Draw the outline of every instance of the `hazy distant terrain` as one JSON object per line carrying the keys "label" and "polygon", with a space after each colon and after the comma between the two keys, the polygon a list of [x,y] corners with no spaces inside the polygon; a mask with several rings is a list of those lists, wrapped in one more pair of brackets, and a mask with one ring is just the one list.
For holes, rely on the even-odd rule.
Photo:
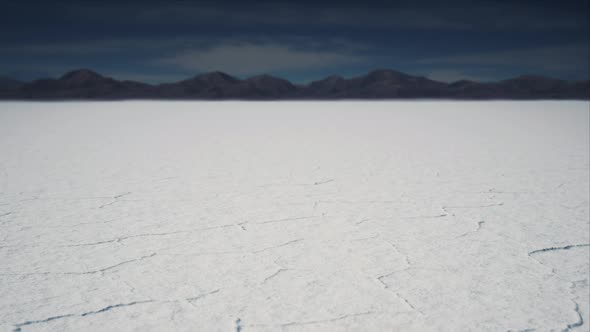
{"label": "hazy distant terrain", "polygon": [[588,331],[590,326],[589,277],[590,244],[589,223],[590,147],[588,102],[163,102],[45,103],[5,102],[0,104],[0,331],[124,331],[271,331],[284,330],[427,331],[518,331],[527,330]]}
{"label": "hazy distant terrain", "polygon": [[590,81],[569,81],[533,75],[522,75],[514,78],[493,82],[479,82],[462,80],[451,83],[441,82],[388,69],[374,70],[364,75],[348,78],[333,75],[307,84],[295,84],[281,78],[268,75],[258,75],[244,79],[240,79],[219,71],[200,74],[182,81],[152,85],[134,81],[122,81],[103,76],[90,70],[82,69],[69,72],[57,79],[42,79],[27,83],[8,80],[0,81],[0,99],[11,100],[112,100],[135,99],[158,99],[233,100],[330,100],[353,99],[414,99],[418,98],[439,99],[520,99],[528,100],[567,99],[586,100],[590,99]]}

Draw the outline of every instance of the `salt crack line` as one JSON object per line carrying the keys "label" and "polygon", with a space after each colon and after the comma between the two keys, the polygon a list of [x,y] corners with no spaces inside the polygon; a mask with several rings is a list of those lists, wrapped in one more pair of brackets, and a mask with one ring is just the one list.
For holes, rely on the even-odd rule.
{"label": "salt crack line", "polygon": [[477,224],[477,228],[475,230],[464,233],[456,237],[457,238],[465,237],[466,236],[470,234],[476,233],[481,230],[483,226],[485,223],[485,221],[479,221]]}
{"label": "salt crack line", "polygon": [[336,322],[350,318],[359,317],[369,315],[378,314],[374,311],[365,311],[367,312],[354,313],[342,315],[334,318],[322,319],[318,320],[300,321],[289,322],[287,323],[275,325],[267,324],[249,324],[243,326],[254,327],[275,327],[286,328],[296,326],[312,325],[317,324]]}
{"label": "salt crack line", "polygon": [[50,275],[83,275],[101,273],[101,274],[107,271],[111,270],[120,266],[150,258],[156,256],[156,252],[151,254],[134,259],[121,262],[111,266],[106,267],[101,269],[88,271],[84,272],[34,272],[26,273],[0,273],[0,276],[27,276]]}
{"label": "salt crack line", "polygon": [[73,247],[90,246],[111,243],[116,242],[118,243],[132,238],[147,237],[153,237],[170,235],[175,234],[186,233],[190,231],[173,231],[175,232],[153,233],[148,233],[132,235],[120,237],[113,239],[103,241],[88,243],[77,244],[69,245],[64,246],[67,247]]}
{"label": "salt crack line", "polygon": [[114,200],[114,201],[101,205],[97,208],[102,209],[108,206],[110,206],[118,202],[118,200]]}
{"label": "salt crack line", "polygon": [[188,303],[194,306],[194,304],[193,302],[201,299],[210,295],[220,292],[220,289],[215,289],[215,290],[192,297],[184,299],[188,302]]}
{"label": "salt crack line", "polygon": [[367,315],[375,314],[377,312],[371,311],[366,311],[366,312],[347,314],[337,317],[329,319],[319,320],[310,321],[298,322],[291,322],[279,325],[282,327],[294,326],[305,325],[316,324],[334,322],[354,317],[366,316]]}
{"label": "salt crack line", "polygon": [[431,219],[440,218],[448,216],[447,212],[442,214],[436,215],[412,216],[410,217],[402,217],[402,219]]}
{"label": "salt crack line", "polygon": [[577,313],[578,317],[578,321],[574,322],[575,323],[568,324],[566,328],[561,331],[563,332],[567,332],[571,331],[576,328],[582,326],[584,323],[583,317],[579,307],[579,305],[577,302],[573,301],[575,305],[575,312]]}
{"label": "salt crack line", "polygon": [[90,274],[103,273],[107,271],[111,270],[120,266],[139,261],[150,258],[156,256],[156,253],[152,253],[152,254],[140,257],[135,259],[124,261],[114,265],[103,268],[98,270],[94,270],[85,272],[66,272],[62,274],[69,275],[81,275]]}
{"label": "salt crack line", "polygon": [[464,209],[479,208],[483,208],[499,206],[503,206],[505,204],[502,202],[498,202],[500,203],[496,203],[485,205],[466,206],[443,206],[442,209],[446,211],[445,209]]}
{"label": "salt crack line", "polygon": [[[385,274],[377,277],[377,281],[383,285],[385,289],[389,289],[391,287],[387,283],[382,280],[399,272],[401,272],[410,268],[411,267],[407,267],[406,269],[400,271],[396,271]],[[393,293],[405,303],[408,307],[417,312],[423,316],[424,316],[424,313],[420,310],[415,307],[408,299],[403,296],[398,292]]]}
{"label": "salt crack line", "polygon": [[384,283],[383,279],[388,277],[400,271],[395,271],[382,275],[376,277],[377,281],[383,285],[386,290],[387,288],[388,290],[389,286],[385,281]]}
{"label": "salt crack line", "polygon": [[574,244],[572,245],[568,245],[561,247],[552,247],[544,248],[532,251],[528,253],[529,256],[545,252],[554,251],[565,250],[569,250],[574,248],[585,247],[589,247],[590,245],[590,244]]}
{"label": "salt crack line", "polygon": [[452,216],[455,216],[455,214],[450,212],[449,209],[471,209],[486,208],[491,207],[502,206],[505,204],[502,202],[498,202],[500,203],[496,203],[484,205],[479,205],[467,206],[469,205],[463,206],[441,206],[441,210],[446,214],[452,214]]}
{"label": "salt crack line", "polygon": [[153,300],[144,300],[142,301],[136,301],[127,303],[123,303],[111,305],[108,306],[95,311],[91,311],[78,314],[69,314],[54,316],[47,318],[39,320],[26,321],[21,323],[15,324],[14,327],[13,332],[21,332],[23,327],[33,325],[47,323],[55,320],[73,317],[85,317],[90,315],[99,314],[117,308],[132,306],[134,305],[147,303],[154,302]]}
{"label": "salt crack line", "polygon": [[379,238],[379,234],[374,234],[374,235],[366,237],[360,238],[355,238],[350,240],[351,242],[354,241],[363,241],[377,238],[378,236]]}
{"label": "salt crack line", "polygon": [[279,268],[279,269],[270,275],[263,279],[264,280],[260,283],[263,284],[264,284],[271,279],[277,276],[283,272],[285,272],[289,270],[285,268]]}
{"label": "salt crack line", "polygon": [[233,250],[210,252],[202,252],[183,254],[161,254],[161,256],[195,256],[218,255],[235,255],[254,254],[258,254],[258,253],[279,248],[293,244],[304,240],[303,238],[301,239],[297,239],[289,241],[284,243],[255,250],[250,250],[246,249],[242,250]]}
{"label": "salt crack line", "polygon": [[83,313],[80,316],[84,317],[90,315],[96,314],[108,311],[117,308],[130,306],[138,304],[154,302],[153,300],[145,300],[143,301],[136,301],[128,303],[124,303],[120,304],[110,305],[101,309],[94,311]]}
{"label": "salt crack line", "polygon": [[275,246],[267,247],[261,249],[255,250],[252,251],[253,254],[261,252],[268,250],[274,249],[290,245],[291,244],[299,242],[305,240],[301,238],[302,239],[297,239],[286,242]]}
{"label": "salt crack line", "polygon": [[243,230],[246,230],[243,225],[249,224],[247,222],[236,224],[229,224],[199,228],[183,230],[170,232],[156,233],[148,233],[132,235],[120,237],[108,240],[100,241],[96,242],[76,244],[69,245],[65,245],[62,247],[73,247],[88,246],[97,245],[116,242],[120,242],[124,241],[128,239],[141,237],[162,236],[170,235],[174,234],[191,233],[202,231],[206,231],[218,229],[235,227],[237,226]]}
{"label": "salt crack line", "polygon": [[[13,212],[9,212],[7,213],[2,214],[1,213],[0,218],[6,217],[13,214]],[[8,223],[10,220],[11,219],[5,219],[7,220],[2,220],[1,223],[2,224]]]}
{"label": "salt crack line", "polygon": [[365,218],[355,223],[355,225],[359,225],[364,223],[370,220],[369,218]]}
{"label": "salt crack line", "polygon": [[30,325],[45,323],[55,320],[71,317],[76,316],[75,314],[67,314],[65,315],[53,316],[45,319],[39,320],[30,321],[26,321],[22,323],[15,324],[14,327],[13,332],[20,332],[22,331],[22,327]]}
{"label": "salt crack line", "polygon": [[424,316],[424,313],[420,310],[418,309],[408,301],[405,297],[401,296],[397,291],[395,294],[395,295],[406,303],[412,310],[417,312],[423,316]]}
{"label": "salt crack line", "polygon": [[320,185],[329,183],[335,181],[335,179],[328,179],[326,180],[314,182],[314,185]]}
{"label": "salt crack line", "polygon": [[113,201],[104,204],[99,206],[99,207],[97,208],[102,209],[108,206],[115,204],[115,203],[119,202],[119,199],[128,195],[132,194],[132,192],[127,192],[122,194],[116,195],[112,197]]}
{"label": "salt crack line", "polygon": [[118,239],[114,239],[96,242],[88,243],[77,244],[67,245],[62,246],[64,247],[74,247],[91,246],[104,244],[116,242],[120,242],[121,238],[116,238]]}
{"label": "salt crack line", "polygon": [[127,192],[125,193],[114,196],[113,195],[113,199],[118,199],[128,195],[132,194],[132,192]]}
{"label": "salt crack line", "polygon": [[406,265],[406,269],[410,267],[412,265],[409,258],[408,254],[404,253],[400,251],[397,245],[392,242],[388,241],[390,240],[383,239],[383,241],[393,248],[398,254],[403,255],[407,266]]}
{"label": "salt crack line", "polygon": [[281,219],[269,220],[257,222],[252,222],[255,224],[264,224],[281,222],[288,221],[302,220],[307,219],[311,219],[316,217],[318,216],[306,216],[304,217],[287,218]]}

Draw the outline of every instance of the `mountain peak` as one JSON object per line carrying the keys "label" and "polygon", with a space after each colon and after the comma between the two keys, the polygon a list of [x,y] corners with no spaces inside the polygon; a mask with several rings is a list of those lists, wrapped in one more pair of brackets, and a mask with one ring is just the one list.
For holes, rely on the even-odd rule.
{"label": "mountain peak", "polygon": [[330,86],[341,83],[347,81],[342,76],[336,75],[331,75],[329,76],[319,80],[313,81],[308,84],[308,86],[316,86],[314,87],[323,86]]}
{"label": "mountain peak", "polygon": [[87,69],[79,69],[68,72],[61,77],[60,80],[65,80],[69,81],[73,80],[78,81],[84,81],[89,80],[100,79],[104,78],[104,77],[97,73],[91,70]]}
{"label": "mountain peak", "polygon": [[0,89],[11,89],[16,88],[20,86],[25,83],[12,78],[0,76]]}
{"label": "mountain peak", "polygon": [[284,79],[267,74],[263,74],[259,75],[253,76],[247,79],[250,81],[264,82],[275,81],[286,81]]}
{"label": "mountain peak", "polygon": [[260,75],[249,77],[246,81],[258,84],[262,84],[269,85],[274,84],[289,85],[293,85],[291,82],[285,79],[267,74],[262,74]]}
{"label": "mountain peak", "polygon": [[235,83],[239,81],[240,80],[230,75],[220,71],[213,71],[211,72],[203,73],[196,76],[193,79],[215,84],[230,83]]}
{"label": "mountain peak", "polygon": [[343,81],[344,79],[342,76],[338,75],[331,75],[325,78],[314,82],[334,82]]}
{"label": "mountain peak", "polygon": [[401,72],[389,69],[385,69],[381,68],[382,69],[377,69],[372,71],[367,74],[367,77],[370,77],[376,79],[389,79],[397,77],[405,77],[410,76],[406,74]]}

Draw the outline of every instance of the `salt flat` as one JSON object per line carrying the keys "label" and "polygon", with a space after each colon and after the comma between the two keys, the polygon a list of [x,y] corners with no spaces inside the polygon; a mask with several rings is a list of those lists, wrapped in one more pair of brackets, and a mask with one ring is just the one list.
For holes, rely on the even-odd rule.
{"label": "salt flat", "polygon": [[316,330],[403,331],[588,331],[590,327],[589,273],[590,248],[589,209],[589,103],[585,102],[467,102],[440,101],[384,102],[135,102],[0,103],[0,331],[168,331],[312,331]]}

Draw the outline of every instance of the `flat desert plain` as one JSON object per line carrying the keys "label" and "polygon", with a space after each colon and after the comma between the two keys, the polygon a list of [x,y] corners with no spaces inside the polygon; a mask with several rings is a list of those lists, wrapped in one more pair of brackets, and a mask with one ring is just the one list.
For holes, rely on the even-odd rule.
{"label": "flat desert plain", "polygon": [[420,101],[378,102],[176,102],[132,101],[124,102],[5,102],[0,104],[0,330],[7,331],[586,331],[590,330],[589,269],[590,254],[589,203],[589,103],[580,101],[488,102]]}

